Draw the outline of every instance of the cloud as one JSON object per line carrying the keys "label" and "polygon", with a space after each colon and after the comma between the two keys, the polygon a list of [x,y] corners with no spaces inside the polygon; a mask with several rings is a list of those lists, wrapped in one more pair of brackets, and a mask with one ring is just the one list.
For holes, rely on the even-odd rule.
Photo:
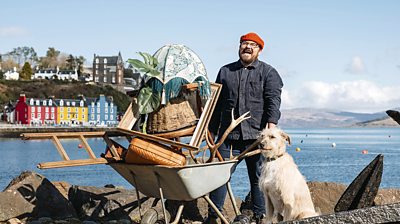
{"label": "cloud", "polygon": [[319,108],[325,108],[349,111],[358,112],[372,112],[383,111],[391,108],[400,107],[400,86],[379,86],[372,82],[364,80],[357,80],[335,83],[329,83],[317,81],[306,82],[298,89],[292,91],[294,92],[283,91],[282,96],[282,107],[287,109],[292,108],[304,107]]}
{"label": "cloud", "polygon": [[0,37],[18,37],[23,36],[27,34],[27,32],[24,28],[18,27],[0,27]]}
{"label": "cloud", "polygon": [[365,73],[366,70],[365,67],[363,60],[359,56],[355,56],[354,58],[353,56],[352,62],[347,66],[346,71],[347,72],[353,74],[360,74]]}

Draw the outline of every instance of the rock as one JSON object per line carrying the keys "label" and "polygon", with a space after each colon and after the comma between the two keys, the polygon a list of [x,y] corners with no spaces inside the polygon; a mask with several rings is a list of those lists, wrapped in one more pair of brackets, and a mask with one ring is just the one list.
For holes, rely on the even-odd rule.
{"label": "rock", "polygon": [[343,184],[336,183],[330,182],[308,182],[308,186],[310,190],[311,195],[316,211],[321,214],[329,214],[334,213],[334,208],[337,202],[346,189],[347,186]]}
{"label": "rock", "polygon": [[299,220],[284,222],[282,223],[291,224],[314,224],[337,223],[397,223],[400,219],[400,202],[395,204],[391,204],[387,205],[368,207],[370,208],[357,209],[349,211],[339,212],[333,214],[320,216]]}
{"label": "rock", "polygon": [[76,213],[70,202],[65,198],[62,195],[50,181],[41,175],[30,171],[24,171],[17,177],[13,179],[3,192],[0,192],[0,221],[5,221],[15,217],[22,217],[21,221],[25,222],[32,219],[36,219],[42,217],[49,217],[55,219],[62,219],[72,217],[76,217]]}
{"label": "rock", "polygon": [[[346,189],[347,185],[337,183],[329,182],[308,182],[308,184],[311,194],[314,205],[317,211],[321,214],[330,214],[334,213],[334,208],[337,202]],[[391,204],[400,202],[400,189],[379,189],[377,196],[375,197],[374,204],[379,205]]]}
{"label": "rock", "polygon": [[22,224],[22,221],[17,218],[13,218],[11,219],[10,219],[5,223],[10,224]]}
{"label": "rock", "polygon": [[[204,198],[199,198],[192,201],[187,202],[173,201],[167,201],[166,207],[171,214],[172,218],[171,223],[173,220],[177,212],[179,205],[183,203],[184,207],[181,217],[181,221],[184,223],[189,223],[197,221],[202,222],[208,215],[208,204]],[[231,200],[227,197],[224,204],[223,212],[222,212],[225,217],[230,223],[236,216]],[[239,208],[241,201],[239,198],[236,198],[236,202]]]}
{"label": "rock", "polygon": [[[140,219],[139,210],[139,204],[134,190],[130,190],[111,188],[102,188],[87,186],[72,186],[69,191],[68,196],[69,199],[75,208],[78,214],[79,220],[103,221],[123,219],[136,220]],[[151,207],[152,200],[141,194],[141,205],[143,210]]]}
{"label": "rock", "polygon": [[[101,188],[85,186],[71,186],[69,193],[69,199],[77,212],[80,220],[101,221],[105,221],[127,219],[127,220],[136,221],[140,221],[139,208],[139,203],[138,203],[135,190],[130,190],[111,188]],[[166,200],[166,208],[169,212],[173,222],[179,206],[182,202],[184,207],[181,217],[182,222],[203,221],[207,217],[208,209],[208,205],[204,198],[200,198],[189,202],[183,202]],[[152,207],[154,199],[146,197],[140,193],[141,203],[141,211],[142,215]],[[231,202],[228,198],[225,202],[223,213],[228,220],[233,220],[235,216],[234,210]],[[162,214],[161,202],[159,201],[154,208],[161,214]],[[240,204],[241,203],[240,199],[236,199],[236,203]]]}

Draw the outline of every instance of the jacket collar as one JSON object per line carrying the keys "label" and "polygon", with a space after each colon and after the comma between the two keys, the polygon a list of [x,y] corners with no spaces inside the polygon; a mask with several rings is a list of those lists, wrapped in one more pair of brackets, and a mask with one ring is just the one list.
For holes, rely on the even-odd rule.
{"label": "jacket collar", "polygon": [[[260,62],[257,58],[253,63],[246,67],[249,69],[252,69],[257,68],[260,64]],[[239,68],[244,68],[243,64],[241,63],[240,58],[237,62],[238,69]]]}

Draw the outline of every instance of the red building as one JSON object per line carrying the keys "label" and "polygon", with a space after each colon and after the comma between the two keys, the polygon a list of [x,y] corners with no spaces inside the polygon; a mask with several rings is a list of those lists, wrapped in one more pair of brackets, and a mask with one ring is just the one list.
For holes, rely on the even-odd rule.
{"label": "red building", "polygon": [[45,124],[47,125],[56,124],[57,114],[57,105],[53,99],[47,99],[43,100],[43,99],[26,98],[25,94],[21,94],[17,103],[15,107],[15,123],[22,124],[37,125],[41,125]]}

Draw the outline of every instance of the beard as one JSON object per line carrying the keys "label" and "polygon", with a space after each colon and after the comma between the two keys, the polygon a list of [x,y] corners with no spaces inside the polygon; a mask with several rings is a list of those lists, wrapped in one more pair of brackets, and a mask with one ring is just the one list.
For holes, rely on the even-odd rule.
{"label": "beard", "polygon": [[254,62],[258,57],[258,52],[256,52],[252,49],[248,48],[244,48],[246,49],[239,50],[239,57],[243,64],[247,66]]}

